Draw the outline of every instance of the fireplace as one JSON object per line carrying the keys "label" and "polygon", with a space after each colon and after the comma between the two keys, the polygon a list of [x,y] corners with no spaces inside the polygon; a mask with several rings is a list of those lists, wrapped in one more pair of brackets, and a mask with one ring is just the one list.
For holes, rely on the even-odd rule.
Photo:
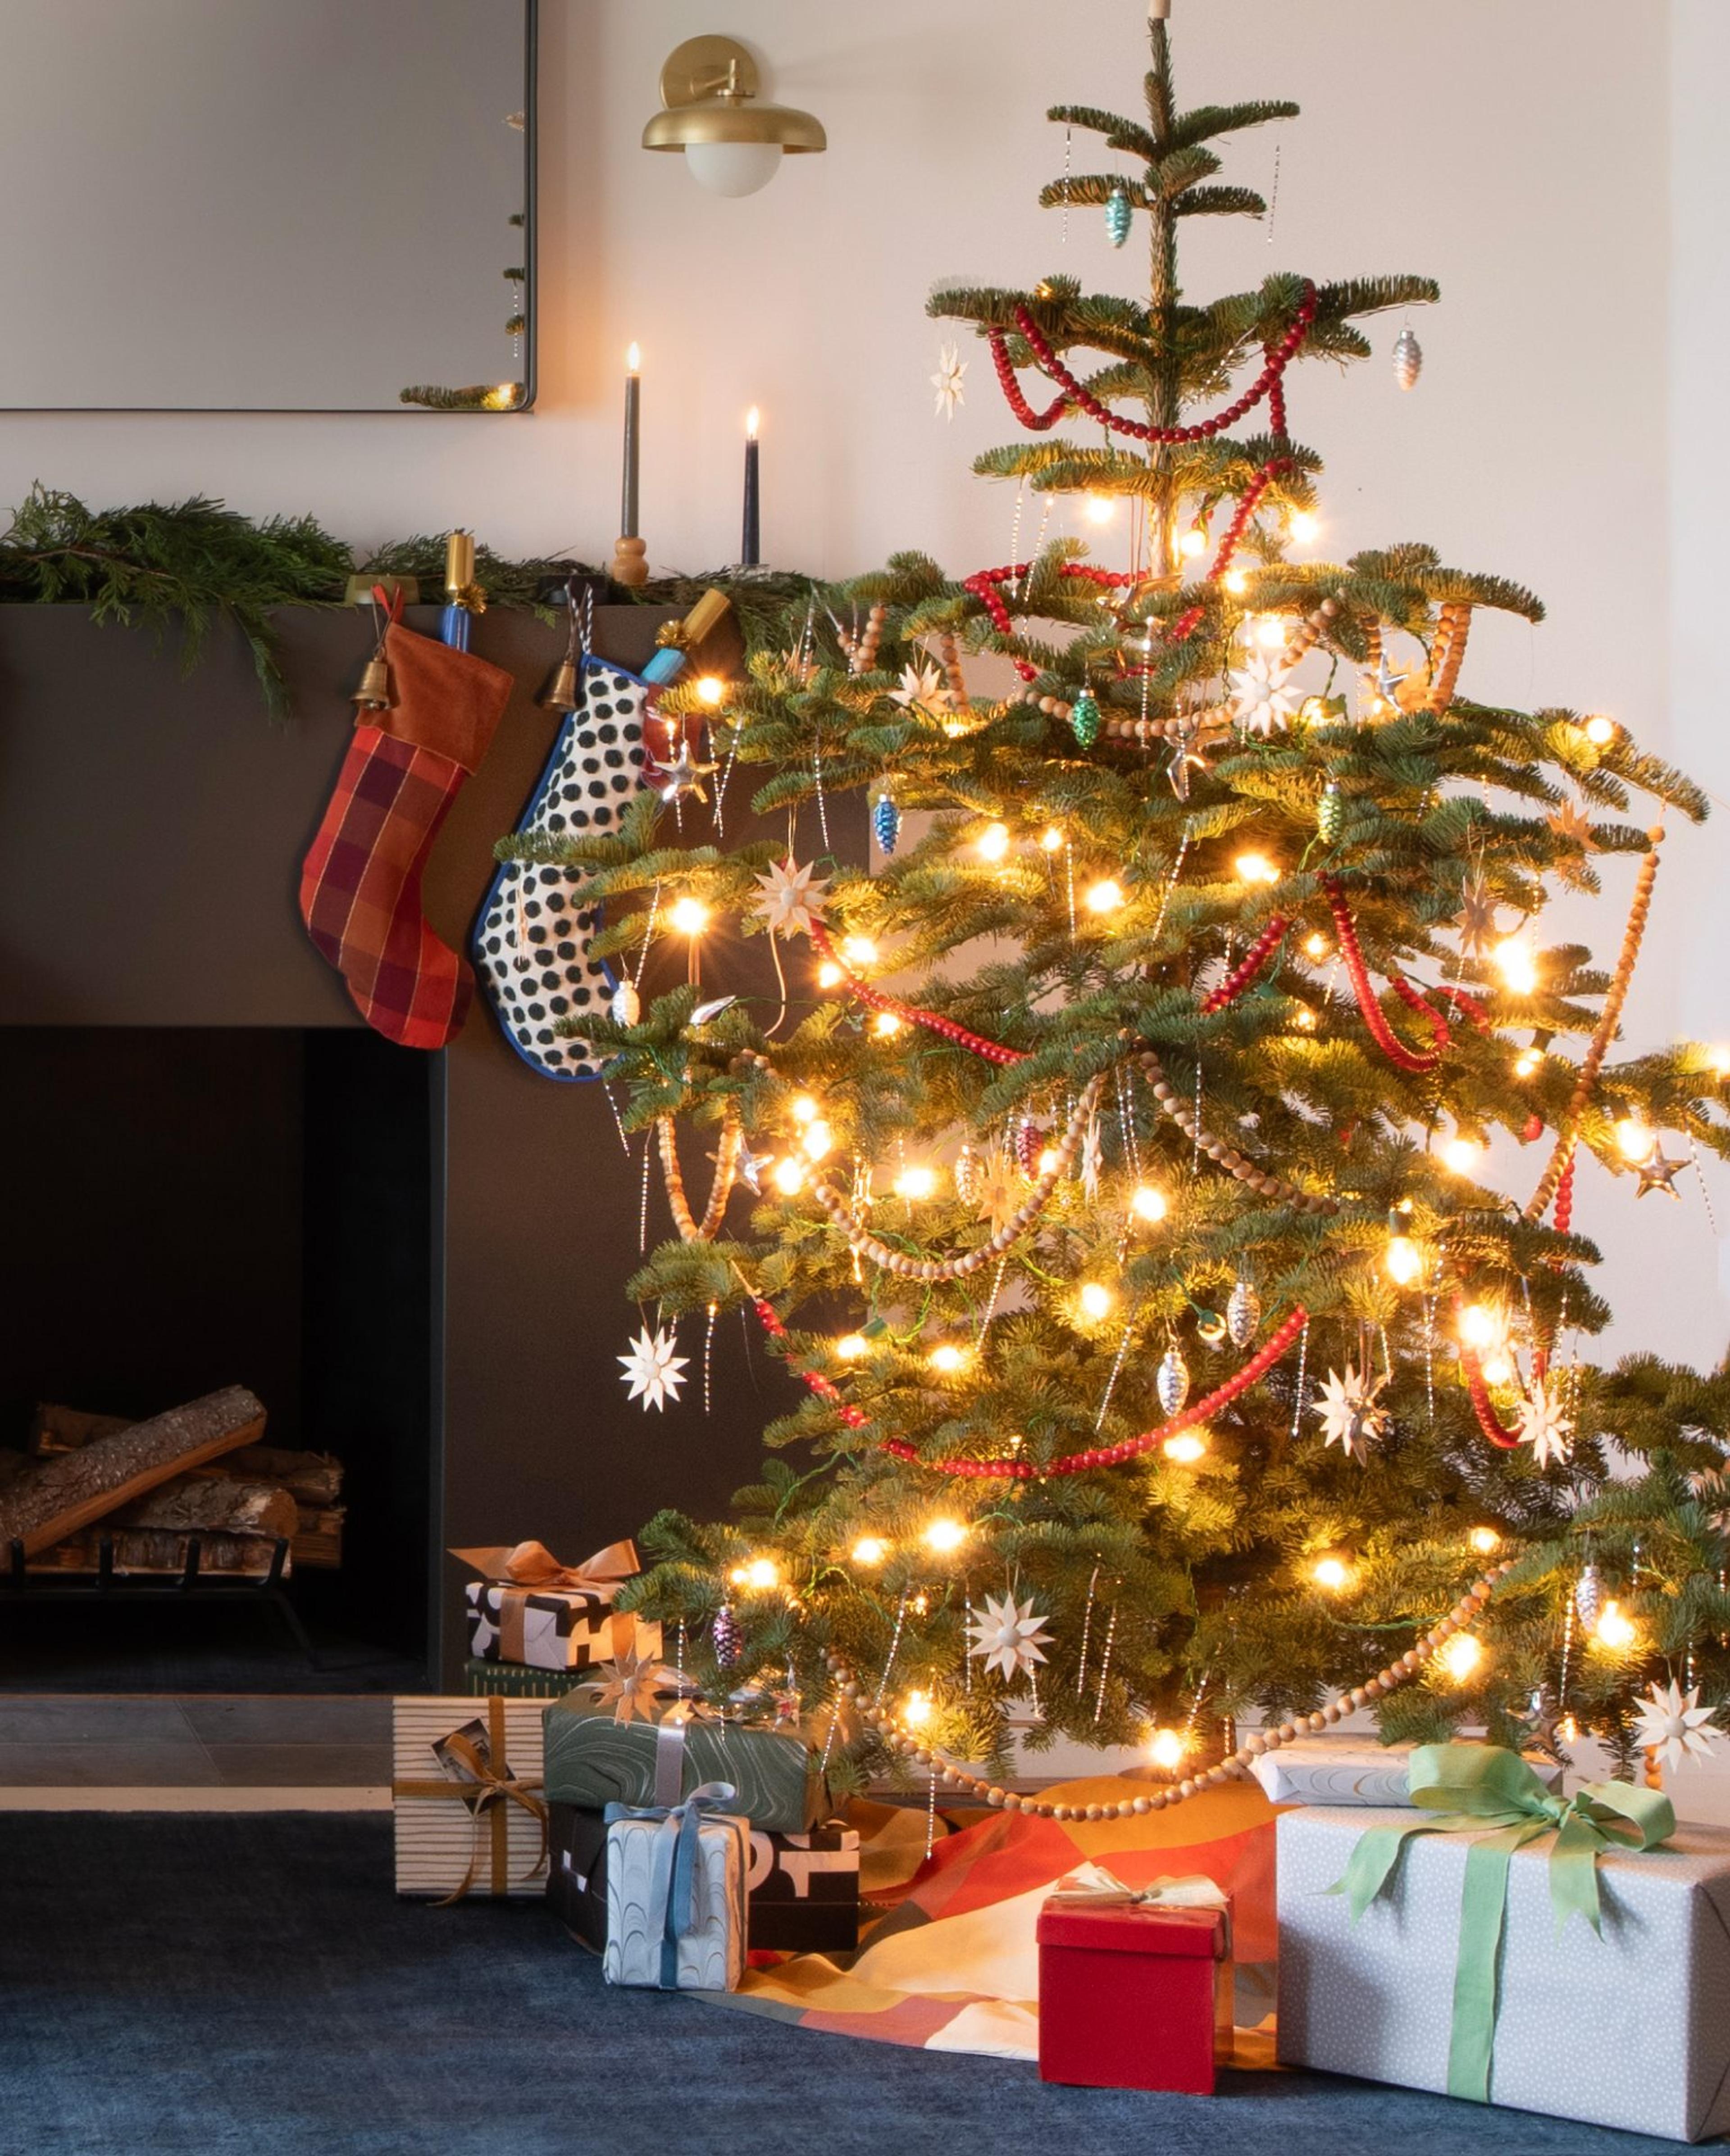
{"label": "fireplace", "polygon": [[[340,1505],[301,1510],[304,1524],[336,1522],[334,1532],[296,1534],[287,1596],[321,1651],[311,1665],[265,1604],[249,1611],[161,1594],[148,1604],[18,1603],[0,1630],[0,1686],[35,1688],[125,1681],[129,1668],[234,1686],[299,1680],[393,1687],[424,1672],[430,1645],[434,1132],[431,1066],[361,1029],[44,1027],[8,1032],[0,1059],[0,1120],[28,1137],[8,1178],[14,1231],[0,1247],[0,1445],[13,1460],[28,1446],[39,1402],[137,1421],[239,1381],[269,1409],[265,1441],[274,1450],[332,1455],[341,1466]],[[162,1537],[163,1563],[184,1565],[179,1539]],[[73,1575],[42,1570],[33,1585],[69,1584]]]}
{"label": "fireplace", "polygon": [[[620,1291],[638,1248],[641,1153],[628,1162],[600,1087],[551,1084],[521,1065],[480,1000],[454,1046],[434,1057],[394,1048],[367,1032],[304,933],[295,903],[298,865],[331,791],[353,716],[347,701],[368,641],[362,618],[298,609],[279,618],[294,716],[278,722],[263,712],[240,641],[220,635],[189,677],[146,634],[95,627],[76,608],[12,607],[0,622],[0,1101],[23,1168],[9,1212],[0,1444],[13,1444],[34,1399],[130,1417],[218,1385],[248,1384],[270,1410],[270,1439],[340,1454],[349,1472],[341,1569],[297,1568],[290,1591],[313,1626],[368,1647],[382,1683],[456,1682],[465,1651],[460,1569],[446,1549],[536,1537],[570,1560],[635,1529],[666,1504],[712,1517],[758,1468],[762,1425],[793,1403],[792,1386],[736,1321],[719,1328],[706,1389],[699,1327],[685,1332],[696,1382],[676,1408],[649,1417],[626,1400],[617,1362],[634,1322]],[[494,609],[475,623],[475,649],[515,673],[520,687],[482,768],[459,798],[434,850],[426,882],[428,917],[448,942],[464,942],[492,872],[492,847],[529,797],[559,721],[533,701],[562,639],[530,616]],[[598,648],[627,665],[646,660],[660,613],[624,606],[597,609]],[[31,1665],[29,1611],[0,1607],[0,1688],[55,1681],[51,1657]],[[131,1615],[95,1631],[85,1682],[149,1686],[161,1680],[123,1667]],[[229,1606],[207,1617],[238,1656],[269,1631],[263,1612]]]}

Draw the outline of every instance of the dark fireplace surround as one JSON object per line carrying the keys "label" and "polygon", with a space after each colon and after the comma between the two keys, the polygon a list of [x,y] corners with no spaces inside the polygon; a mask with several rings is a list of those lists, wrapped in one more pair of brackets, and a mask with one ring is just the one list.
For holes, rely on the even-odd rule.
{"label": "dark fireplace surround", "polygon": [[[620,1289],[636,1259],[640,1186],[599,1086],[548,1082],[516,1059],[480,997],[453,1047],[430,1057],[371,1036],[303,931],[295,903],[300,863],[328,799],[354,718],[347,698],[367,640],[363,616],[295,609],[277,618],[294,716],[268,717],[238,638],[218,634],[190,675],[146,633],[95,626],[79,608],[0,608],[0,1103],[17,1158],[3,1278],[0,1443],[11,1443],[33,1398],[141,1415],[228,1382],[252,1385],[273,1410],[272,1440],[342,1454],[349,1469],[347,1576],[304,1574],[295,1589],[451,1684],[465,1653],[459,1547],[538,1538],[569,1561],[635,1527],[665,1503],[712,1514],[755,1470],[761,1425],[784,1403],[786,1382],[731,1325],[716,1340],[712,1413],[703,1414],[697,1339],[684,1404],[649,1415],[627,1401],[616,1361],[636,1322]],[[463,947],[492,870],[494,844],[520,817],[559,723],[533,701],[557,652],[555,634],[529,616],[494,609],[475,624],[474,649],[514,673],[518,689],[484,766],[456,802],[430,860],[426,911],[438,932]],[[647,659],[661,614],[624,606],[598,610],[597,648],[627,666]],[[213,1625],[258,1621],[212,1609]]]}

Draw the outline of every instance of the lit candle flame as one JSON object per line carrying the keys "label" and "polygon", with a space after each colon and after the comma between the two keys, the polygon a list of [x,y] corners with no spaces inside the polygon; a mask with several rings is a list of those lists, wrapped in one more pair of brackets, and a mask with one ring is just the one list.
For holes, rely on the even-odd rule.
{"label": "lit candle flame", "polygon": [[627,356],[627,368],[629,375],[636,376],[640,372],[641,357],[639,346],[634,341],[629,347]]}
{"label": "lit candle flame", "polygon": [[759,408],[753,405],[747,413],[746,422],[747,439],[754,440],[757,439],[760,422]]}

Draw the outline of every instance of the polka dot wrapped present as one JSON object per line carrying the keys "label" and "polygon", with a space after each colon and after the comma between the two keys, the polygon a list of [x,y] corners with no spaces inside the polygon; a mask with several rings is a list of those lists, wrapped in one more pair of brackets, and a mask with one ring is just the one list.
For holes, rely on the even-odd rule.
{"label": "polka dot wrapped present", "polygon": [[1279,2058],[1283,2062],[1687,2142],[1730,2130],[1730,1829],[1678,1825],[1661,1794],[1620,1783],[1590,1784],[1566,1799],[1547,1789],[1516,1755],[1483,1746],[1421,1747],[1410,1768],[1414,1810],[1310,1806],[1284,1813],[1278,1822]]}

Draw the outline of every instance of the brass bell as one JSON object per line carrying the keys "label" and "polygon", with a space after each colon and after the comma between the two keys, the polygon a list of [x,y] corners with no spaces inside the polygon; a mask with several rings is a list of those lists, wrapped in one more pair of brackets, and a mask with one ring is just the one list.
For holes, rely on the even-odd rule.
{"label": "brass bell", "polygon": [[549,685],[539,699],[542,706],[567,715],[578,708],[580,701],[577,667],[572,658],[567,656],[558,665]]}
{"label": "brass bell", "polygon": [[390,708],[393,701],[388,665],[382,655],[376,654],[367,662],[358,686],[351,700],[363,711],[378,711]]}

